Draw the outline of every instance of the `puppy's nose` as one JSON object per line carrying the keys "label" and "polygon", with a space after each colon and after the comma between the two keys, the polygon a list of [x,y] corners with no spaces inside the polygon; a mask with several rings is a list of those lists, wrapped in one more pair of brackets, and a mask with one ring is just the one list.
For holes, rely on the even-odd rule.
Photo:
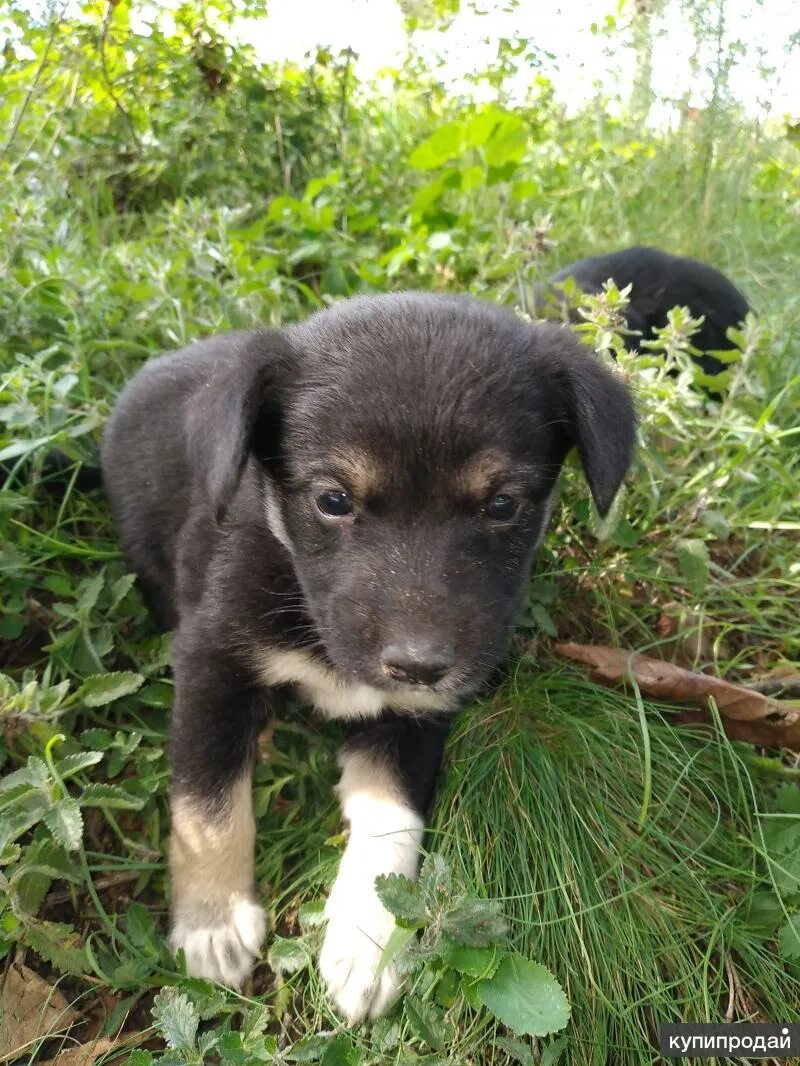
{"label": "puppy's nose", "polygon": [[452,666],[454,656],[452,648],[431,642],[410,640],[396,642],[385,646],[381,654],[381,662],[384,670],[395,680],[415,684],[431,685],[442,678]]}

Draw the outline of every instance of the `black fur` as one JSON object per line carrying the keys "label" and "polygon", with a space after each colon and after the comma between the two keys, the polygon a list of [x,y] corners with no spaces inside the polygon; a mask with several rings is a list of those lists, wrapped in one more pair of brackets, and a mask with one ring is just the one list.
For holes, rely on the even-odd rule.
{"label": "black fur", "polygon": [[[704,321],[692,339],[692,344],[704,354],[696,359],[706,374],[713,375],[725,370],[725,364],[707,353],[714,350],[730,350],[733,346],[727,336],[727,328],[741,324],[750,308],[744,296],[726,276],[712,266],[691,258],[674,256],[655,248],[635,246],[612,253],[585,258],[560,269],[548,279],[550,285],[562,283],[571,276],[583,292],[600,293],[606,280],[613,279],[619,289],[632,284],[629,307],[625,311],[628,327],[641,333],[641,337],[628,337],[626,343],[631,350],[637,350],[640,339],[651,340],[655,337],[654,329],[666,326],[668,311],[676,306],[687,306],[694,317],[704,316]],[[537,292],[537,310],[547,313],[547,286],[542,286]]]}
{"label": "black fur", "polygon": [[[597,508],[606,513],[629,466],[636,432],[632,404],[625,386],[562,326],[532,326],[509,312],[469,298],[408,293],[347,301],[283,331],[237,333],[206,340],[148,363],[124,391],[104,433],[102,473],[124,549],[162,625],[177,628],[174,656],[176,694],[170,747],[175,790],[213,804],[253,759],[257,729],[278,694],[265,686],[255,662],[274,649],[305,650],[342,680],[368,686],[382,694],[384,709],[368,721],[351,723],[344,751],[367,752],[399,782],[409,803],[423,813],[432,794],[450,713],[483,685],[504,652],[535,548],[547,525],[549,501],[566,453],[577,447]],[[444,661],[444,677],[414,686],[388,669],[387,648],[413,658],[435,654]],[[314,502],[321,491],[349,490],[356,510],[344,518],[325,517]],[[463,472],[479,453],[501,458],[479,491]],[[521,509],[510,522],[490,518],[483,509],[498,494],[518,498]],[[422,690],[438,703],[429,710],[403,711],[403,699]],[[369,487],[359,489],[346,459],[356,454]]]}

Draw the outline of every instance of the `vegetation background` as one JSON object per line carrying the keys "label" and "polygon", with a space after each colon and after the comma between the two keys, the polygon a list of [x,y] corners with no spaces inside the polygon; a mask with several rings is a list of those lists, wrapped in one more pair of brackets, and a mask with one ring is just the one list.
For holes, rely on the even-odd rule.
{"label": "vegetation background", "polygon": [[[750,44],[726,38],[726,1],[680,0],[679,9],[704,59],[705,106],[654,98],[651,74],[659,0],[622,3],[595,31],[636,60],[632,92],[602,91],[580,109],[562,107],[535,40],[498,39],[495,60],[461,92],[446,88],[414,44],[420,30],[448,30],[459,0],[403,0],[409,56],[376,86],[357,80],[352,53],[320,49],[301,64],[266,65],[231,36],[236,19],[270,19],[261,2],[223,0],[144,9],[125,0],[44,7],[10,0],[0,17],[0,227],[0,438],[2,791],[0,795],[0,950],[4,959],[0,1061],[91,1063],[405,1063],[640,1064],[660,1061],[653,1047],[660,1022],[797,1019],[800,999],[800,768],[796,754],[727,739],[718,717],[693,730],[677,710],[597,687],[553,651],[555,638],[621,645],[740,682],[797,666],[800,655],[799,455],[800,367],[800,162],[797,125],[747,108],[731,94],[731,76]],[[693,388],[685,351],[692,327],[679,312],[660,346],[676,377],[656,357],[621,361],[638,395],[644,442],[620,512],[601,529],[592,518],[578,470],[566,472],[562,506],[533,577],[507,679],[495,694],[465,711],[451,745],[436,808],[425,898],[394,900],[407,929],[423,926],[422,948],[404,938],[412,993],[386,1021],[348,1034],[327,1007],[311,962],[320,934],[320,906],[343,843],[332,793],[336,734],[303,712],[263,734],[255,797],[260,827],[257,868],[276,934],[245,996],[182,977],[165,947],[166,729],[171,696],[168,639],[156,635],[122,561],[101,494],[82,487],[81,462],[92,463],[102,424],[120,386],[148,356],[224,329],[288,322],[349,294],[410,287],[474,293],[525,310],[534,283],[571,259],[636,242],[698,256],[729,272],[760,314],[745,327],[719,403]],[[601,351],[615,344],[615,292],[587,307],[586,340]],[[56,447],[70,459],[56,478],[43,460]],[[648,122],[653,105],[667,103],[671,123]]]}

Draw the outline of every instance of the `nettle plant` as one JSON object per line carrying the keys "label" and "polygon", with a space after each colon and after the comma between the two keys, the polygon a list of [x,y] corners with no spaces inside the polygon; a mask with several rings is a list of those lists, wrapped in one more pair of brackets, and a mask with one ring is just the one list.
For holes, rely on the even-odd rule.
{"label": "nettle plant", "polygon": [[787,964],[796,968],[800,973],[800,791],[794,784],[784,784],[778,791],[775,805],[777,809],[762,814],[760,841],[755,842],[766,868],[763,883],[750,897],[747,921],[750,927],[758,931],[766,941],[777,941],[779,953]]}
{"label": "nettle plant", "polygon": [[474,1010],[486,1009],[517,1036],[543,1037],[563,1029],[569,1019],[569,1003],[559,983],[545,967],[507,947],[507,926],[499,901],[471,897],[453,875],[447,860],[433,852],[425,858],[417,884],[398,874],[379,877],[376,882],[379,897],[398,922],[383,955],[382,966],[393,965],[402,973],[417,976],[404,1004],[405,1017],[419,1038],[434,1049],[446,1049],[450,1034],[447,1012],[460,998]]}
{"label": "nettle plant", "polygon": [[[111,985],[124,986],[151,974],[162,953],[147,909],[136,903],[126,912],[126,934],[106,912],[97,893],[84,844],[85,810],[99,807],[115,835],[125,836],[116,818],[122,812],[142,812],[161,786],[163,754],[158,747],[142,743],[143,735],[135,730],[88,729],[79,740],[54,731],[54,722],[71,710],[100,708],[142,689],[145,676],[127,671],[91,676],[71,693],[69,680],[51,685],[48,668],[40,681],[28,671],[20,683],[0,674],[0,705],[7,728],[25,727],[30,737],[44,740],[40,755],[30,755],[24,765],[0,779],[0,958],[18,947],[29,947],[63,972],[79,976],[92,973]],[[67,882],[67,899],[75,891],[87,891],[103,922],[106,936],[83,939],[74,925],[38,917],[54,882]],[[99,763],[104,762],[104,780],[91,780]],[[121,773],[130,764],[138,769],[135,775]],[[56,750],[66,744],[70,750],[56,758]],[[0,764],[8,756],[4,746],[0,748]]]}
{"label": "nettle plant", "polygon": [[730,329],[727,334],[735,347],[708,352],[727,367],[717,375],[708,375],[694,359],[703,353],[691,343],[703,323],[703,317],[693,317],[688,308],[677,306],[669,310],[665,326],[654,328],[655,340],[638,339],[639,352],[633,353],[627,351],[625,337],[638,337],[626,325],[625,312],[630,302],[631,284],[621,289],[611,280],[604,283],[601,293],[582,293],[572,277],[557,285],[567,306],[573,308],[583,321],[574,326],[575,331],[601,356],[612,357],[624,373],[634,377],[639,385],[638,397],[643,418],[656,413],[665,400],[674,406],[676,392],[681,394],[681,400],[696,410],[705,403],[704,389],[727,394],[734,385],[737,367],[745,371],[754,354],[763,350],[765,337],[753,314],[748,314],[742,330]]}
{"label": "nettle plant", "polygon": [[[267,1030],[277,1008],[249,1002],[235,1027],[230,1017],[220,1027],[204,1027],[202,1021],[220,1010],[207,983],[194,981],[182,989],[165,988],[156,996],[152,1019],[168,1050],[161,1055],[139,1050],[129,1060],[133,1066],[199,1066],[208,1060],[228,1064],[315,1062],[327,1066],[356,1066],[389,1055],[401,1062],[419,1061],[444,1063],[455,1040],[455,1032],[465,1010],[493,1018],[506,1029],[494,1038],[496,1049],[523,1066],[555,1066],[566,1045],[566,1035],[542,1044],[541,1039],[566,1027],[571,1011],[562,987],[546,968],[508,947],[507,924],[498,901],[478,898],[466,891],[442,856],[434,853],[426,857],[417,884],[399,874],[379,877],[376,882],[382,902],[395,916],[397,925],[384,951],[382,966],[394,965],[407,977],[410,987],[399,1008],[374,1023],[367,1035],[324,1030],[288,1045]],[[298,916],[303,935],[295,938],[274,937],[269,953],[269,964],[279,977],[294,975],[311,968],[324,913],[321,901],[301,905]]]}

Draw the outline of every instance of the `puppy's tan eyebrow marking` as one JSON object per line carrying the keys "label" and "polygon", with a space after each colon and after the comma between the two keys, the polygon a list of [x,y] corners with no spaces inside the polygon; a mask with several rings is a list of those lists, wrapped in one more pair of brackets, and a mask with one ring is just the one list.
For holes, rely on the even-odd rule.
{"label": "puppy's tan eyebrow marking", "polygon": [[512,468],[511,460],[500,452],[493,449],[487,449],[471,456],[455,473],[455,479],[458,489],[466,495],[477,498],[483,498],[504,479]]}
{"label": "puppy's tan eyebrow marking", "polygon": [[375,457],[368,452],[353,448],[341,448],[330,453],[326,458],[324,465],[320,464],[319,471],[327,475],[338,475],[344,483],[344,487],[348,489],[356,496],[363,499],[384,490],[390,482],[390,477]]}

